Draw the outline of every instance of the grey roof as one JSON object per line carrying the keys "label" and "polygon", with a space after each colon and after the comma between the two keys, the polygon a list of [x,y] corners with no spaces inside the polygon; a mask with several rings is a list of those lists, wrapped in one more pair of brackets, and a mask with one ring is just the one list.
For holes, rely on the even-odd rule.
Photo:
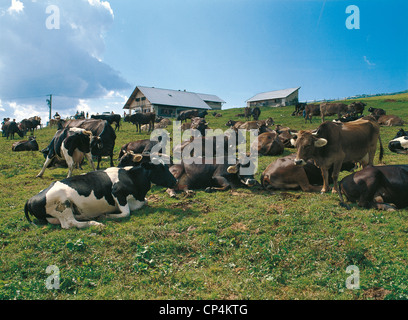
{"label": "grey roof", "polygon": [[300,89],[300,87],[296,87],[298,88],[292,88],[268,92],[260,93],[246,101],[248,102],[252,102],[264,100],[276,99],[285,98],[287,97],[294,92]]}
{"label": "grey roof", "polygon": [[147,99],[149,100],[151,104],[160,105],[201,109],[205,109],[209,110],[211,109],[203,100],[198,94],[191,92],[157,88],[140,86],[137,86],[126,104],[124,108],[126,109],[136,94],[137,90],[140,90]]}
{"label": "grey roof", "polygon": [[215,95],[207,94],[197,93],[197,94],[203,101],[210,102],[222,103],[226,103],[225,101],[221,99],[217,96]]}

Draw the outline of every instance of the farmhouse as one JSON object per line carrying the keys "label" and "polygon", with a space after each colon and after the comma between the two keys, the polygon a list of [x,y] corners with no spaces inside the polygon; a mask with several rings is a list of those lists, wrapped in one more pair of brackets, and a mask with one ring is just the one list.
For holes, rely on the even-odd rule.
{"label": "farmhouse", "polygon": [[126,103],[123,109],[128,109],[130,114],[134,111],[143,113],[150,112],[155,112],[158,116],[171,117],[177,117],[180,112],[193,109],[202,111],[205,110],[221,110],[224,101],[215,95],[197,93],[178,90],[163,89],[151,87],[137,86]]}
{"label": "farmhouse", "polygon": [[275,91],[266,92],[258,94],[246,101],[247,103],[247,107],[265,107],[263,106],[270,107],[278,107],[290,105],[295,103],[299,101],[299,91],[300,87],[292,88]]}

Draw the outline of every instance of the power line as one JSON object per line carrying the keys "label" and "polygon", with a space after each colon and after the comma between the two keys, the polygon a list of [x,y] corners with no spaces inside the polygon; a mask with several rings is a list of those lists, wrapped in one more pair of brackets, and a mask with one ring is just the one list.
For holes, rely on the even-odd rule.
{"label": "power line", "polygon": [[17,97],[11,97],[13,98],[7,97],[0,97],[0,99],[5,100],[21,100],[30,99],[43,98],[48,96],[50,95],[42,95],[38,96],[33,96]]}

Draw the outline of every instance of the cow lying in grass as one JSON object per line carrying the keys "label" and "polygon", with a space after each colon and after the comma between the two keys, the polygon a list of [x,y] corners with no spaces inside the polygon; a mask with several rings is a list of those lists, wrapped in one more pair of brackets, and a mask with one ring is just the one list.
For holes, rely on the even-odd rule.
{"label": "cow lying in grass", "polygon": [[369,166],[360,171],[346,177],[339,184],[341,191],[350,202],[357,202],[358,206],[366,208],[373,208],[387,210],[393,210],[408,207],[408,165],[389,165],[387,166]]}
{"label": "cow lying in grass", "polygon": [[[41,221],[53,224],[61,224],[61,228],[68,229],[72,227],[83,228],[90,226],[101,226],[102,224],[92,220],[104,215],[108,218],[118,219],[128,217],[131,211],[138,210],[146,204],[145,197],[151,187],[151,182],[167,188],[175,187],[177,181],[169,171],[168,166],[162,163],[156,164],[147,162],[137,166],[118,168],[110,168],[103,171],[95,171],[82,175],[76,176],[52,183],[49,187],[27,201],[25,208],[25,216],[30,223],[30,214],[34,216]],[[140,155],[133,159],[137,162],[144,158]]]}
{"label": "cow lying in grass", "polygon": [[395,137],[389,142],[388,147],[391,152],[394,152],[400,154],[408,154],[408,132],[402,129],[400,129]]}
{"label": "cow lying in grass", "polygon": [[183,162],[180,164],[174,164],[170,167],[170,171],[178,181],[176,188],[168,189],[167,192],[171,197],[176,197],[176,191],[183,191],[190,194],[193,190],[203,189],[207,192],[220,191],[224,191],[232,188],[233,189],[246,186],[251,187],[258,184],[254,177],[251,162],[244,163],[239,161],[234,165],[229,164],[228,157],[215,157],[210,159],[202,158],[202,164],[193,163],[189,164]]}
{"label": "cow lying in grass", "polygon": [[[261,184],[263,188],[275,190],[296,190],[300,189],[305,192],[317,192],[321,190],[323,183],[323,178],[320,169],[314,164],[312,160],[308,160],[304,166],[298,166],[293,162],[296,158],[296,154],[292,154],[285,157],[278,159],[270,164],[261,175]],[[355,164],[351,162],[342,163],[341,171],[350,171],[355,168]],[[331,176],[333,169],[329,168],[329,183],[333,182]]]}
{"label": "cow lying in grass", "polygon": [[39,149],[39,147],[35,137],[34,136],[30,136],[28,141],[26,140],[17,142],[12,145],[12,151],[14,152],[33,151],[38,151]]}

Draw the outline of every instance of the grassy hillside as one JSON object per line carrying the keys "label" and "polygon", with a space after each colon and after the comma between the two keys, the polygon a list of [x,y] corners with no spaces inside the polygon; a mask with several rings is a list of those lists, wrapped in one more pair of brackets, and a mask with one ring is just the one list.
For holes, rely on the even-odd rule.
{"label": "grassy hillside", "polygon": [[[170,199],[163,188],[154,186],[148,195],[149,205],[122,221],[102,220],[104,228],[93,227],[85,230],[63,230],[57,226],[32,226],[25,220],[23,209],[25,202],[53,181],[65,178],[68,169],[47,170],[42,179],[35,179],[45,160],[40,153],[11,153],[12,141],[0,138],[0,185],[2,192],[0,202],[0,299],[408,299],[408,249],[408,210],[389,212],[361,209],[354,205],[350,211],[340,208],[337,195],[286,191],[272,193],[256,189],[245,189],[209,194],[199,190],[192,198],[182,194],[176,199]],[[311,125],[299,117],[292,117],[293,107],[280,108],[263,108],[261,118],[273,117],[276,123],[296,129],[314,129],[321,123],[317,117]],[[397,114],[408,122],[408,94],[363,99],[369,106],[385,108],[388,114]],[[125,123],[118,135],[115,151],[117,157],[121,145],[130,141],[147,138],[148,134],[136,134],[134,126]],[[348,290],[344,284],[349,275],[345,268],[355,264],[360,270],[360,290]],[[46,267],[56,265],[60,271],[60,290],[46,290],[45,282],[48,276]],[[206,117],[211,127],[226,129],[225,124],[243,109],[230,109],[222,112],[223,118]],[[46,148],[56,129],[46,128],[35,132],[41,148]],[[407,156],[392,154],[385,148],[385,164],[407,164]],[[383,127],[380,133],[385,146],[399,128]],[[267,165],[279,157],[260,157],[258,178]],[[101,165],[105,169],[109,163],[106,158]],[[284,155],[292,153],[294,149],[286,149]],[[85,164],[84,172],[91,168]]]}

